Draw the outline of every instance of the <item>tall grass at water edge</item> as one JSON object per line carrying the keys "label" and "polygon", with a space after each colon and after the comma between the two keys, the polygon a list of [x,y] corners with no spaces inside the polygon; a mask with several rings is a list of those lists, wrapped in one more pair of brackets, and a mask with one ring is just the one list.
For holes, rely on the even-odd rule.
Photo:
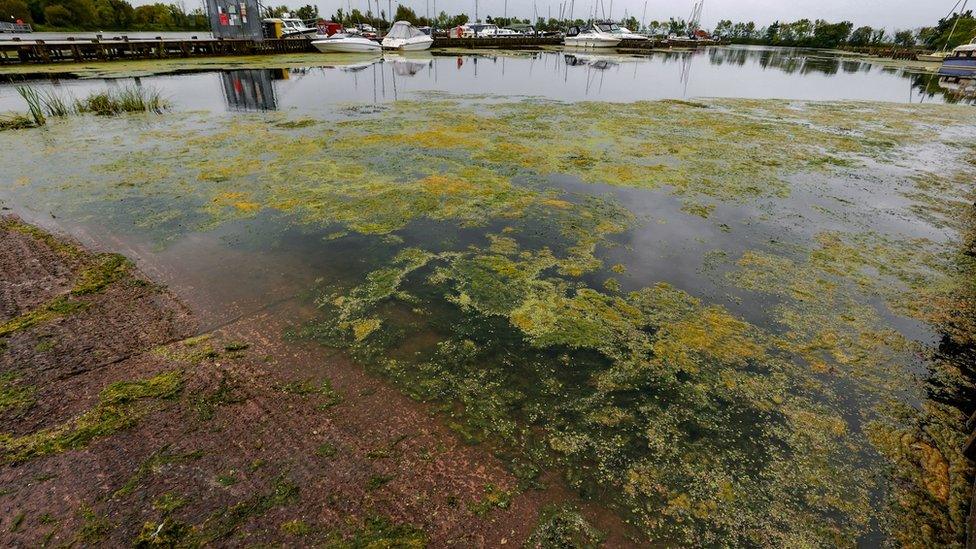
{"label": "tall grass at water edge", "polygon": [[43,101],[42,95],[34,89],[29,86],[19,86],[15,89],[27,103],[30,117],[37,126],[46,125],[46,118],[44,114]]}
{"label": "tall grass at water edge", "polygon": [[29,119],[37,126],[45,125],[48,117],[64,117],[72,114],[91,113],[98,115],[116,115],[131,112],[147,112],[160,113],[168,108],[168,104],[159,91],[149,88],[130,86],[93,93],[80,100],[67,96],[67,98],[56,91],[40,92],[30,86],[17,86],[17,90],[28,106]]}
{"label": "tall grass at water edge", "polygon": [[129,86],[120,89],[94,93],[82,100],[74,102],[77,112],[84,113],[89,112],[99,115],[115,115],[130,112],[149,112],[160,113],[169,106],[157,90],[134,86]]}

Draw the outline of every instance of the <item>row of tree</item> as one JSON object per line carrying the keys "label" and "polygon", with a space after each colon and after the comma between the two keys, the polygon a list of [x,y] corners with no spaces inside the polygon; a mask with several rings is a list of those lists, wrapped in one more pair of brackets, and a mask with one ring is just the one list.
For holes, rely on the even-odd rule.
{"label": "row of tree", "polygon": [[0,12],[6,20],[27,22],[40,29],[118,30],[209,30],[208,18],[200,8],[187,12],[183,5],[158,3],[134,7],[125,0],[0,0]]}
{"label": "row of tree", "polygon": [[886,30],[863,26],[855,28],[851,22],[832,23],[822,20],[803,19],[792,22],[777,22],[765,27],[758,26],[753,22],[733,22],[729,20],[722,20],[715,26],[714,35],[734,43],[830,48],[842,45],[859,46],[884,46],[895,45],[908,48],[921,45],[931,49],[951,48],[970,41],[976,34],[976,21],[971,10],[942,19],[935,27],[927,27],[917,30],[905,29],[889,34]]}
{"label": "row of tree", "polygon": [[[753,22],[720,21],[712,31],[718,37],[736,43],[831,48],[843,45],[861,46],[894,44],[908,48],[920,44],[932,49],[950,48],[969,41],[976,33],[976,19],[971,11],[941,19],[936,26],[913,30],[900,30],[890,35],[886,30],[864,26],[855,28],[851,22],[832,23],[824,20],[801,19],[793,22],[776,22],[762,28]],[[0,0],[0,16],[12,21],[20,20],[44,29],[163,30],[205,30],[210,27],[206,14],[198,8],[188,12],[182,3],[172,4],[157,3],[134,7],[126,0]],[[413,9],[398,4],[392,21],[406,20],[415,25],[451,28],[469,23],[467,14],[450,15],[442,11],[435,17],[419,17]],[[621,21],[622,26],[653,35],[686,35],[693,31],[685,20],[651,21],[643,26],[634,16]],[[331,19],[347,26],[364,23],[381,29],[388,28],[392,23],[384,10],[362,12],[358,8],[347,12],[339,8]],[[533,23],[528,19],[487,17],[485,21],[503,27],[515,24],[532,24],[539,31],[557,31],[575,25],[586,25],[584,20],[569,21],[539,18]],[[295,10],[283,5],[266,7],[262,15],[266,17],[280,17],[288,13],[307,21],[319,18],[318,9],[309,3]]]}

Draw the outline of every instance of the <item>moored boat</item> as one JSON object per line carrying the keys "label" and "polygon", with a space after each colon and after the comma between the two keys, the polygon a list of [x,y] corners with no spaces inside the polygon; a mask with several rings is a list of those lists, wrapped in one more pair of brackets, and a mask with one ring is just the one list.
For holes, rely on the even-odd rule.
{"label": "moored boat", "polygon": [[405,51],[417,51],[429,49],[433,43],[433,38],[406,21],[397,21],[393,26],[390,31],[384,38],[381,45],[385,49],[391,49]]}
{"label": "moored boat", "polygon": [[309,38],[313,37],[319,33],[318,28],[308,26],[300,19],[292,17],[284,17],[280,18],[267,18],[262,21],[265,25],[269,25],[280,24],[281,38]]}
{"label": "moored boat", "polygon": [[936,52],[928,54],[918,54],[915,58],[919,61],[926,62],[943,62],[950,54],[947,52]]}
{"label": "moored boat", "polygon": [[970,43],[956,47],[943,61],[939,73],[943,75],[957,76],[972,75],[976,75],[976,38]]}
{"label": "moored boat", "polygon": [[564,44],[569,47],[592,48],[610,48],[618,46],[622,39],[620,35],[614,33],[618,28],[614,23],[598,23],[593,26],[581,29],[578,27],[571,27],[564,38]]}
{"label": "moored boat", "polygon": [[325,53],[377,53],[381,51],[381,44],[375,41],[362,36],[354,36],[342,33],[325,38],[315,39],[310,43],[319,51]]}

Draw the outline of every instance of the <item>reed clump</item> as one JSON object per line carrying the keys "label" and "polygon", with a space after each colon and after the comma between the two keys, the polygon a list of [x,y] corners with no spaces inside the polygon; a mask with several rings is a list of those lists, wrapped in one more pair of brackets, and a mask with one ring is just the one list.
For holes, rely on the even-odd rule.
{"label": "reed clump", "polygon": [[30,118],[36,126],[41,126],[46,124],[46,118],[44,114],[43,103],[44,99],[42,95],[34,89],[29,86],[17,86],[17,91],[28,105],[28,113]]}
{"label": "reed clump", "polygon": [[75,110],[80,113],[93,113],[99,115],[114,115],[131,112],[148,112],[161,113],[169,106],[157,90],[134,86],[129,86],[120,89],[94,93],[82,100],[75,102]]}
{"label": "reed clump", "polygon": [[[90,113],[107,116],[136,112],[146,112],[161,113],[170,106],[157,89],[134,86],[128,86],[117,89],[95,92],[82,99],[78,99],[60,94],[56,91],[41,92],[29,86],[21,86],[16,89],[28,106],[28,117],[16,117],[16,124],[11,124],[12,127],[44,126],[48,117],[64,117],[74,114]],[[10,129],[5,126],[0,129]]]}

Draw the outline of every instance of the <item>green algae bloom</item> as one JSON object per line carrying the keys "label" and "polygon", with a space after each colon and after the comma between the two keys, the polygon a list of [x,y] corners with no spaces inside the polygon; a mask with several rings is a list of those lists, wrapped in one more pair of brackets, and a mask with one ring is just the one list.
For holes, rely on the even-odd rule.
{"label": "green algae bloom", "polygon": [[[41,200],[116,229],[134,230],[161,245],[229,226],[298,230],[332,263],[313,291],[318,315],[297,333],[345,351],[412,397],[433,404],[462,440],[489,445],[519,470],[555,470],[583,497],[604,504],[636,527],[643,538],[670,545],[847,546],[874,532],[905,545],[958,543],[964,534],[965,491],[974,472],[957,450],[963,435],[958,403],[945,395],[933,402],[929,385],[954,395],[971,388],[963,358],[941,352],[934,343],[943,334],[962,347],[974,343],[971,217],[972,138],[976,113],[953,106],[727,100],[639,102],[621,105],[436,97],[426,101],[400,101],[371,114],[337,110],[326,125],[276,114],[134,116],[100,121],[105,135],[90,138],[83,120],[61,121],[47,129],[80,146],[30,151],[23,142],[0,133],[2,145],[28,160],[42,153],[68,170],[46,179],[15,162],[10,178],[28,183],[0,188],[20,201]],[[603,537],[571,509],[559,507],[544,516],[532,540],[594,545]],[[299,381],[280,388],[288,394],[334,396]],[[395,531],[422,545],[422,531]],[[385,536],[388,524],[365,525]],[[102,279],[116,269],[106,260]]]}
{"label": "green algae bloom", "polygon": [[65,424],[21,436],[0,432],[0,462],[21,462],[45,455],[84,447],[94,439],[105,436],[134,425],[147,410],[142,401],[149,399],[168,399],[177,396],[182,388],[182,372],[176,370],[138,381],[113,383],[103,390],[97,404],[91,409]]}

